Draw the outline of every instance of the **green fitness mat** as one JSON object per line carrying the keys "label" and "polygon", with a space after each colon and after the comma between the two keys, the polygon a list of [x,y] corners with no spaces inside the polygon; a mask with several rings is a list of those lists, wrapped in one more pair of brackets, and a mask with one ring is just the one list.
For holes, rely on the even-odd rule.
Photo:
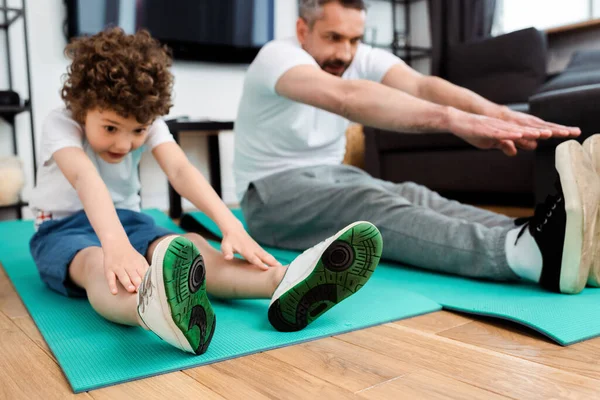
{"label": "green fitness mat", "polygon": [[[435,311],[441,308],[438,304],[420,295],[398,290],[395,284],[398,271],[390,269],[373,277],[361,291],[336,307],[301,332],[282,333],[273,329],[266,318],[269,300],[213,301],[217,319],[216,331],[208,351],[200,356],[189,355],[160,340],[157,336],[140,328],[126,327],[111,323],[96,314],[85,299],[66,298],[48,289],[41,281],[29,252],[28,242],[34,231],[32,221],[10,221],[0,223],[0,261],[40,331],[59,363],[74,392],[81,392],[132,380],[220,361],[347,332]],[[160,224],[177,232],[183,232],[166,215],[156,210],[144,210]],[[218,247],[218,243],[212,242],[213,246]]]}
{"label": "green fitness mat", "polygon": [[[438,303],[446,309],[510,320],[529,327],[547,336],[561,345],[568,345],[595,337],[600,335],[600,289],[589,288],[576,295],[565,295],[547,292],[536,285],[521,283],[499,283],[469,279],[415,269],[388,262],[381,262],[371,279],[394,279],[393,285],[404,294],[406,291],[420,294]],[[181,217],[182,227],[202,226],[216,236],[220,236],[219,228],[202,212],[192,212]],[[294,252],[264,247],[277,258],[288,260],[293,259]],[[239,209],[234,209],[234,213],[241,221],[245,222]]]}

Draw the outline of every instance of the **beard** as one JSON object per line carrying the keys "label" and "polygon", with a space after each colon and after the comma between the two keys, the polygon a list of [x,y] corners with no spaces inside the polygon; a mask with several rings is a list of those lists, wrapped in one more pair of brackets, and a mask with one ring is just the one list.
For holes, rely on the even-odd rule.
{"label": "beard", "polygon": [[320,64],[320,67],[325,71],[333,75],[341,77],[348,67],[349,67],[350,63],[337,59],[332,60],[328,60]]}

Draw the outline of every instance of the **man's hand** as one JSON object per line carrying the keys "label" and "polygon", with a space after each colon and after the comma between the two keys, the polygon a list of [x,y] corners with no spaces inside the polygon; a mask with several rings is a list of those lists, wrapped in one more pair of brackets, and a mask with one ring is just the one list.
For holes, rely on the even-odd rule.
{"label": "man's hand", "polygon": [[[542,121],[541,125],[536,117],[524,118],[530,116],[520,113],[508,114],[513,120],[517,119],[522,122],[528,121],[536,126],[530,126],[507,121],[496,118],[473,114],[450,108],[449,117],[449,128],[452,133],[476,147],[482,149],[499,149],[509,156],[517,155],[517,148],[532,150],[537,147],[537,140],[552,137],[554,131],[547,126],[552,125],[561,126]],[[558,135],[570,136],[570,131],[555,127]]]}
{"label": "man's hand", "polygon": [[501,106],[497,118],[501,119],[508,122],[522,126],[527,127],[542,129],[550,131],[550,133],[546,133],[541,136],[540,139],[547,139],[551,137],[565,138],[570,137],[576,137],[581,134],[581,130],[576,127],[570,127],[548,122],[532,115],[512,110],[505,106]]}
{"label": "man's hand", "polygon": [[281,265],[277,260],[258,245],[248,234],[240,223],[233,226],[227,229],[223,230],[223,239],[221,243],[221,248],[226,260],[232,260],[235,252],[242,256],[249,262],[266,271],[269,267],[275,267]]}
{"label": "man's hand", "polygon": [[117,279],[128,292],[133,293],[137,291],[149,266],[145,258],[140,254],[128,243],[125,244],[103,248],[104,256],[104,264],[105,274],[111,292],[114,296],[118,293],[117,284]]}

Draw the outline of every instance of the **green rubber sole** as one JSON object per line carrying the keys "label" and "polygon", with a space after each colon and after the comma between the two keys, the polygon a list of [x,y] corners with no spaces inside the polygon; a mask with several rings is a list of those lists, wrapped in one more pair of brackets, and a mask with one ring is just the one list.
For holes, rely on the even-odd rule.
{"label": "green rubber sole", "polygon": [[324,251],[312,273],[305,279],[286,292],[270,306],[268,315],[270,322],[276,330],[287,332],[296,331],[304,328],[342,301],[355,293],[363,287],[369,279],[380,261],[383,245],[382,237],[379,231],[374,225],[364,222],[347,229]]}
{"label": "green rubber sole", "polygon": [[171,241],[165,254],[163,262],[163,274],[166,296],[174,323],[181,331],[196,354],[203,354],[207,349],[213,336],[216,324],[216,317],[206,293],[205,267],[202,256],[194,244],[188,239],[184,237],[177,237]]}

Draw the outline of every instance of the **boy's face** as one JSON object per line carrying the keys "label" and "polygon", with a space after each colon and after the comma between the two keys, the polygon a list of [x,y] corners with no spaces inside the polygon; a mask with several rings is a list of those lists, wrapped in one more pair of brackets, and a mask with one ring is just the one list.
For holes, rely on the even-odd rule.
{"label": "boy's face", "polygon": [[124,118],[113,111],[107,110],[94,109],[87,112],[85,123],[85,127],[86,137],[91,147],[104,161],[115,164],[121,162],[127,154],[143,145],[146,139],[150,123],[143,125],[138,122],[134,117]]}

